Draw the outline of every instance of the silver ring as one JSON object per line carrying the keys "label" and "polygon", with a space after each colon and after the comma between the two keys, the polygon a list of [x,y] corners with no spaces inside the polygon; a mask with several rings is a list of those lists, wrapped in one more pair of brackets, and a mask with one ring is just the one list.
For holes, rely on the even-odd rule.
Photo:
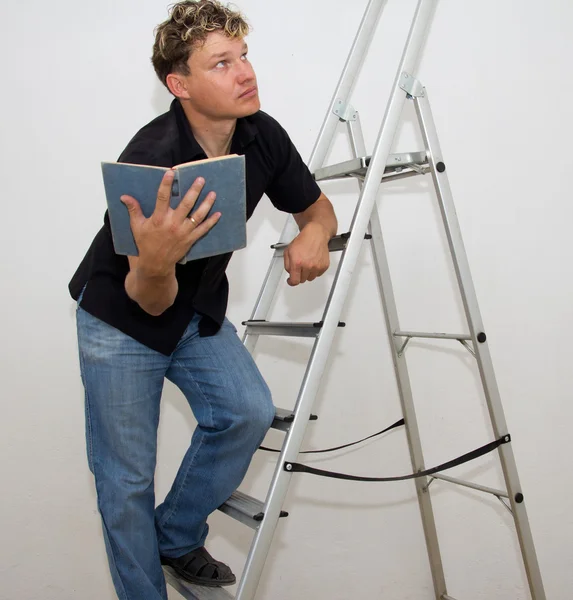
{"label": "silver ring", "polygon": [[193,226],[197,226],[197,222],[196,221],[193,217],[192,215],[190,218],[189,216],[189,220],[195,225]]}

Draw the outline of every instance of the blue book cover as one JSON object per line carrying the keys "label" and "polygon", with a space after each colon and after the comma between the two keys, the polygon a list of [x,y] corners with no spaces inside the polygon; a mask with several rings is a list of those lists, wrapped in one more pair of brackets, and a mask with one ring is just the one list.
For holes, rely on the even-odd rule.
{"label": "blue book cover", "polygon": [[[171,207],[175,209],[198,176],[205,178],[205,185],[195,205],[196,209],[210,191],[216,192],[216,199],[208,216],[214,212],[221,212],[221,218],[208,233],[197,241],[179,262],[183,264],[189,261],[234,251],[246,247],[246,200],[245,161],[244,156],[234,155],[225,156],[188,163],[174,167],[175,173],[172,189]],[[115,252],[121,255],[138,256],[138,251],[131,229],[127,207],[120,200],[121,195],[130,195],[140,203],[143,214],[147,219],[154,211],[159,186],[167,168],[114,162],[102,162],[103,178]]]}

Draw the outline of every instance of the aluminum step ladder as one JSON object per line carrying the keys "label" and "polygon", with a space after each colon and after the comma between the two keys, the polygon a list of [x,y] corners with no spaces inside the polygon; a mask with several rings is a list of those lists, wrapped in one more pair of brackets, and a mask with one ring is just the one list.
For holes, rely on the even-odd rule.
{"label": "aluminum step ladder", "polygon": [[[349,177],[358,178],[361,191],[349,233],[337,236],[330,243],[330,250],[343,252],[322,319],[319,323],[283,323],[266,321],[276,291],[283,276],[283,250],[298,232],[296,224],[290,216],[282,233],[250,320],[246,322],[244,344],[252,352],[260,335],[299,336],[316,338],[294,411],[278,409],[273,427],[287,433],[266,500],[261,502],[238,491],[219,509],[256,531],[235,597],[225,589],[194,586],[179,579],[170,568],[165,568],[166,580],[188,600],[253,600],[279,518],[288,516],[282,508],[308,422],[314,418],[311,412],[335,334],[343,323],[339,322],[362,244],[371,243],[405,422],[413,472],[419,475],[425,468],[404,350],[412,338],[432,338],[458,340],[473,354],[477,362],[495,436],[504,442],[497,447],[507,490],[496,490],[436,473],[431,476],[415,477],[415,482],[431,569],[436,600],[454,600],[448,593],[443,569],[429,488],[433,479],[440,479],[496,495],[512,513],[533,600],[546,600],[516,467],[485,334],[446,174],[446,164],[440,149],[426,90],[415,75],[422,44],[434,9],[435,0],[419,0],[374,150],[367,157],[358,114],[349,103],[351,90],[386,0],[370,0],[367,7],[310,159],[309,166],[317,181]],[[381,183],[389,180],[431,174],[439,203],[470,332],[452,334],[405,331],[400,329],[376,202]],[[425,146],[424,150],[408,153],[390,154],[405,102],[414,103]],[[346,123],[355,158],[337,165],[322,166],[340,121]]]}

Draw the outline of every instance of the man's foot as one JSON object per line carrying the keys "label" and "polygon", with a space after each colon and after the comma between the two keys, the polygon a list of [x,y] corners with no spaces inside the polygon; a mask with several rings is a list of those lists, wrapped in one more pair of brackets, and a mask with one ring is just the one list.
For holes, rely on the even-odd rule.
{"label": "man's foot", "polygon": [[177,575],[189,582],[199,585],[212,587],[232,585],[236,582],[236,577],[228,566],[221,562],[215,560],[207,551],[204,546],[177,558],[161,557],[161,564],[169,566],[173,568]]}

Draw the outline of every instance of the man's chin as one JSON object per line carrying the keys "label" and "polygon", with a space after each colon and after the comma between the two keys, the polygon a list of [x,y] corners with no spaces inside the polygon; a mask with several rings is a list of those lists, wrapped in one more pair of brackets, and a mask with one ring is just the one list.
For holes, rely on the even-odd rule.
{"label": "man's chin", "polygon": [[237,118],[246,117],[254,114],[259,111],[261,105],[258,96],[250,100],[251,101],[246,104],[238,109],[238,113]]}
{"label": "man's chin", "polygon": [[209,116],[216,120],[225,120],[236,119],[251,116],[260,110],[260,101],[256,98],[247,103],[239,104],[238,103],[231,107],[227,107],[227,109],[215,112],[210,112]]}

